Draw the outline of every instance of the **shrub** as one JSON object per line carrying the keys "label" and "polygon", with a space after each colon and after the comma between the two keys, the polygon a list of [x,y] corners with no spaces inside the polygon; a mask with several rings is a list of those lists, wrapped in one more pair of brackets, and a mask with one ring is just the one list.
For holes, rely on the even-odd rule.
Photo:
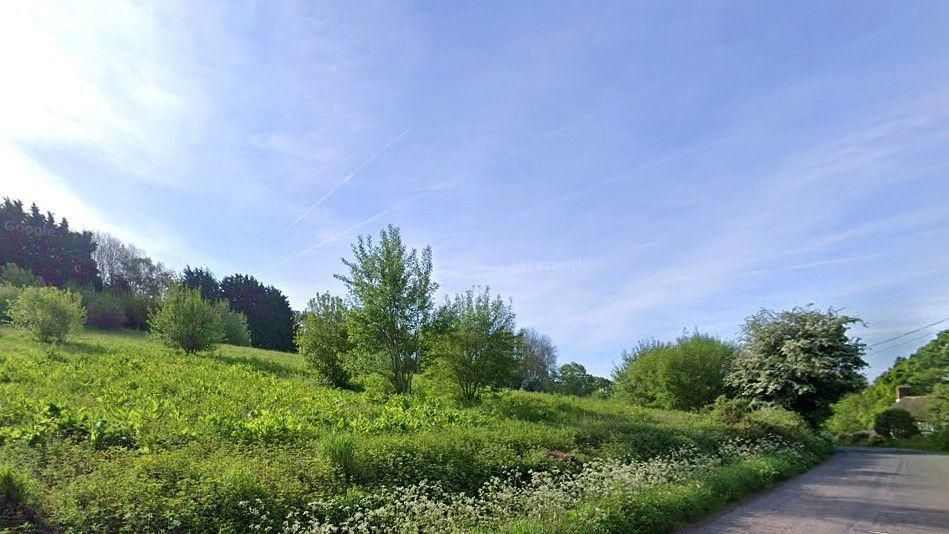
{"label": "shrub", "polygon": [[120,328],[125,325],[126,320],[125,309],[125,303],[121,296],[111,292],[90,292],[86,294],[84,299],[87,312],[86,324],[91,327],[103,329],[115,329]]}
{"label": "shrub", "polygon": [[21,289],[18,287],[7,285],[0,285],[0,322],[5,322],[10,320],[8,313],[9,307],[13,300],[19,296]]}
{"label": "shrub", "polygon": [[188,353],[194,353],[211,349],[223,339],[224,334],[220,315],[213,304],[202,299],[199,290],[187,288],[176,284],[169,291],[161,306],[154,311],[148,320],[152,333],[161,339],[169,346],[181,349]]}
{"label": "shrub", "polygon": [[874,429],[876,433],[886,438],[894,439],[902,439],[911,437],[917,435],[919,431],[914,417],[908,411],[898,408],[891,408],[882,412],[875,417],[874,424]]}
{"label": "shrub", "polygon": [[121,299],[124,306],[124,311],[126,319],[125,326],[131,328],[138,330],[146,330],[148,327],[148,320],[150,315],[158,303],[156,300],[141,294],[121,294]]}
{"label": "shrub", "polygon": [[16,287],[36,287],[43,286],[44,282],[42,278],[35,275],[27,269],[22,268],[13,263],[6,263],[0,270],[0,284],[9,285]]}
{"label": "shrub", "polygon": [[338,297],[325,293],[310,300],[307,309],[303,314],[295,339],[298,350],[309,367],[317,373],[324,382],[333,387],[344,388],[349,387],[351,376],[344,364],[344,357],[354,349],[348,335],[345,303]]}
{"label": "shrub", "polygon": [[619,395],[641,405],[667,409],[696,410],[713,402],[724,390],[725,367],[736,351],[733,345],[708,335],[696,333],[680,337],[673,343],[644,342],[631,352],[624,352],[622,365],[615,372],[616,390]]}
{"label": "shrub", "polygon": [[735,425],[742,421],[747,411],[747,402],[739,399],[730,399],[721,394],[716,399],[711,411],[714,418],[725,424],[730,425]]}
{"label": "shrub", "polygon": [[233,345],[242,346],[251,346],[251,333],[246,316],[242,313],[231,310],[227,301],[222,300],[215,303],[215,308],[220,317],[221,324],[223,331],[223,342]]}
{"label": "shrub", "polygon": [[41,342],[63,342],[69,333],[81,328],[85,320],[85,313],[79,294],[70,290],[62,290],[51,287],[26,287],[11,304],[8,312],[15,326],[29,330]]}

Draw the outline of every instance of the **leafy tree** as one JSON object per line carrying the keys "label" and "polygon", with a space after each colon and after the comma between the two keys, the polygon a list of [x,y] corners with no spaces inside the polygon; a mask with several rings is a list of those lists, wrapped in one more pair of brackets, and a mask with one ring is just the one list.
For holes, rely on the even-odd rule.
{"label": "leafy tree", "polygon": [[244,314],[250,328],[253,346],[263,348],[290,352],[294,350],[294,314],[287,298],[281,291],[272,286],[266,286],[250,275],[237,274],[223,278],[220,285],[223,298],[228,301],[231,309]]}
{"label": "leafy tree", "polygon": [[69,333],[81,329],[85,319],[85,313],[79,293],[69,290],[62,290],[52,287],[29,287],[21,289],[19,296],[10,305],[8,312],[14,326],[28,330],[41,342],[64,342]]}
{"label": "leafy tree", "polygon": [[438,366],[457,387],[462,401],[469,404],[477,401],[484,389],[501,386],[508,383],[517,366],[515,355],[516,342],[514,314],[510,307],[498,295],[492,299],[487,288],[481,292],[470,290],[447,301],[438,314],[445,319],[444,329],[433,337],[432,353]]}
{"label": "leafy tree", "polygon": [[725,367],[734,354],[735,347],[714,337],[698,333],[680,336],[674,343],[644,342],[631,351],[624,351],[622,364],[614,373],[615,387],[618,395],[644,406],[681,410],[696,410],[713,403],[718,396],[724,393]]}
{"label": "leafy tree", "polygon": [[912,437],[920,433],[914,417],[908,411],[898,408],[890,408],[876,415],[874,422],[874,429],[876,433],[887,438],[902,439]]}
{"label": "leafy tree", "polygon": [[227,301],[220,300],[214,303],[215,308],[220,318],[223,333],[222,342],[238,346],[251,346],[252,338],[246,317],[240,312],[232,311]]}
{"label": "leafy tree", "polygon": [[0,265],[13,263],[41,278],[49,285],[64,287],[69,284],[81,287],[101,288],[101,280],[92,256],[95,249],[92,233],[88,232],[73,232],[64,218],[57,222],[51,213],[42,214],[35,204],[26,212],[21,201],[4,198],[0,208]]}
{"label": "leafy tree", "polygon": [[557,369],[557,349],[550,337],[532,329],[522,329],[518,335],[517,354],[517,370],[512,385],[513,387],[530,391],[546,391],[553,388],[553,378]]}
{"label": "leafy tree", "polygon": [[205,300],[216,301],[222,299],[222,294],[220,284],[208,268],[193,268],[186,266],[182,273],[182,281],[187,287],[199,289],[202,296]]}
{"label": "leafy tree", "polygon": [[861,321],[857,318],[841,315],[834,309],[823,312],[810,308],[795,308],[788,311],[776,312],[764,310],[748,318],[741,331],[741,345],[726,377],[726,384],[734,388],[740,397],[748,399],[754,403],[776,405],[799,413],[815,427],[830,415],[831,405],[847,394],[857,391],[866,385],[866,379],[858,372],[867,365],[863,358],[864,344],[847,334],[848,326]]}
{"label": "leafy tree", "polygon": [[559,367],[555,378],[557,391],[565,394],[577,396],[589,396],[595,393],[599,392],[604,395],[608,395],[612,388],[612,383],[607,379],[590,375],[584,366],[576,362],[570,362]]}
{"label": "leafy tree", "polygon": [[91,327],[103,329],[113,329],[120,328],[126,323],[125,304],[123,296],[112,291],[107,290],[102,292],[88,291],[83,293],[83,299],[87,312],[86,324]]}
{"label": "leafy tree", "polygon": [[8,312],[11,304],[19,295],[23,288],[7,285],[0,285],[0,323],[8,322],[10,319]]}
{"label": "leafy tree", "polygon": [[359,355],[359,367],[366,371],[379,373],[387,378],[398,393],[411,392],[412,376],[418,372],[423,353],[422,336],[431,319],[433,293],[438,285],[431,280],[431,249],[426,247],[419,256],[416,250],[407,251],[398,228],[391,226],[381,232],[378,244],[369,237],[360,236],[352,248],[354,256],[352,261],[344,259],[343,263],[350,269],[348,275],[335,275],[347,286],[350,309],[348,331]]}
{"label": "leafy tree", "polygon": [[6,285],[16,287],[28,287],[32,286],[36,287],[44,285],[43,279],[35,275],[28,270],[24,269],[13,263],[8,263],[0,269],[0,285]]}
{"label": "leafy tree", "polygon": [[949,366],[949,330],[945,330],[907,357],[899,357],[889,369],[875,379],[872,385],[862,391],[847,396],[833,406],[833,415],[827,422],[828,429],[836,433],[853,432],[872,428],[875,416],[893,405],[895,398],[895,391],[898,386],[908,386],[910,395],[920,396],[933,394],[941,384],[949,384],[947,373]]}
{"label": "leafy tree", "polygon": [[149,299],[158,300],[169,286],[175,282],[175,274],[160,262],[156,262],[146,256],[144,252],[133,245],[124,243],[110,234],[99,232],[94,237],[96,247],[93,255],[98,268],[102,275],[104,286],[114,292],[132,295],[141,295]]}
{"label": "leafy tree", "polygon": [[161,339],[169,346],[181,349],[188,353],[194,353],[209,350],[222,341],[224,334],[220,313],[213,304],[202,299],[198,290],[187,288],[182,285],[174,285],[168,291],[162,303],[152,314],[149,319],[149,325],[152,333]]}
{"label": "leafy tree", "polygon": [[295,340],[298,351],[303,357],[306,363],[330,386],[338,388],[346,388],[350,386],[350,373],[345,364],[345,360],[354,349],[347,330],[346,307],[342,299],[324,292],[309,301],[307,309],[302,316]]}

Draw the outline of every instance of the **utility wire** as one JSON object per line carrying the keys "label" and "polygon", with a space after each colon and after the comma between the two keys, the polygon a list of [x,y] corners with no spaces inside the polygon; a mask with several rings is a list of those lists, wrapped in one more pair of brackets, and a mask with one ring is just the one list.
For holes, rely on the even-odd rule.
{"label": "utility wire", "polygon": [[937,325],[947,321],[949,321],[949,317],[940,320],[923,326],[890,338],[868,345],[868,348],[874,347],[898,339],[902,338],[909,335]]}

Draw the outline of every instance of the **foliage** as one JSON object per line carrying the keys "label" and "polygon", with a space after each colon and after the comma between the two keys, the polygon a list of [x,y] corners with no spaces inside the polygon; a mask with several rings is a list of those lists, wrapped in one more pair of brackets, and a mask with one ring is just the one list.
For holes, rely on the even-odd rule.
{"label": "foliage", "polygon": [[[345,506],[398,486],[415,487],[428,480],[450,493],[474,495],[494,477],[507,482],[509,476],[576,474],[581,467],[551,457],[548,451],[564,451],[588,465],[598,461],[632,466],[686,446],[714,454],[736,438],[761,439],[761,427],[728,427],[703,414],[647,409],[612,400],[512,391],[485,396],[477,407],[461,408],[411,396],[386,396],[320,387],[297,355],[226,345],[201,359],[168,349],[137,332],[85,331],[60,349],[58,358],[50,359],[23,333],[4,327],[0,340],[0,464],[8,464],[36,483],[57,530],[84,532],[246,532],[265,514],[279,530],[289,515],[315,502],[335,502]],[[335,522],[350,516],[344,510],[329,506],[327,512]],[[819,443],[811,436],[798,441],[806,450],[819,450]]]}
{"label": "foliage", "polygon": [[874,421],[874,429],[876,433],[887,438],[893,438],[900,439],[912,437],[920,433],[915,420],[911,414],[905,410],[897,408],[890,408],[876,415]]}
{"label": "foliage", "polygon": [[582,397],[592,395],[598,393],[605,397],[610,395],[612,388],[612,383],[607,379],[590,375],[584,366],[576,362],[570,362],[559,367],[554,377],[555,383],[555,390],[560,393]]}
{"label": "foliage", "polygon": [[198,290],[176,285],[171,287],[162,303],[152,314],[149,319],[149,326],[152,333],[163,340],[169,346],[181,349],[188,353],[192,353],[209,350],[223,340],[224,332],[220,313],[213,304],[202,299]]}
{"label": "foliage", "polygon": [[222,342],[238,346],[251,346],[252,338],[247,320],[243,313],[232,311],[226,301],[220,300],[215,303],[215,308],[220,318],[223,335]]}
{"label": "foliage", "polygon": [[28,270],[20,267],[12,262],[7,262],[0,270],[0,285],[18,287],[43,286],[44,282],[42,278],[35,275]]}
{"label": "foliage", "polygon": [[34,203],[27,214],[21,201],[5,198],[0,205],[0,265],[15,264],[41,278],[47,284],[63,288],[70,283],[82,287],[100,288],[101,280],[92,256],[95,246],[91,232],[72,232],[65,218],[57,223],[52,213],[42,214]]}
{"label": "foliage", "polygon": [[348,335],[345,303],[340,298],[327,293],[322,293],[309,301],[307,309],[303,314],[295,339],[297,349],[305,361],[327,385],[338,388],[350,387],[350,373],[344,364],[354,347]]}
{"label": "foliage", "polygon": [[150,299],[158,299],[175,281],[175,275],[160,262],[156,262],[146,256],[144,252],[133,245],[124,243],[110,234],[100,232],[95,234],[94,239],[96,246],[93,256],[100,272],[105,286],[118,293],[141,295]]}
{"label": "foliage", "polygon": [[509,382],[516,370],[515,348],[516,344],[515,327],[515,317],[511,307],[498,296],[491,298],[489,291],[486,287],[481,293],[470,290],[451,299],[440,309],[439,314],[443,321],[441,331],[434,336],[432,351],[437,367],[445,373],[456,386],[462,401],[469,404],[479,400],[483,391],[487,388],[500,387]]}
{"label": "foliage", "polygon": [[667,409],[696,410],[708,405],[724,392],[724,370],[736,351],[734,346],[717,338],[697,332],[690,335],[682,335],[673,343],[644,342],[631,351],[624,351],[621,365],[614,373],[616,394],[641,405]]}
{"label": "foliage", "polygon": [[841,314],[832,309],[824,312],[810,308],[795,308],[788,311],[777,312],[763,310],[747,319],[741,330],[741,346],[730,366],[730,370],[726,377],[726,384],[734,388],[739,396],[760,404],[772,404],[798,412],[813,425],[818,425],[831,414],[831,405],[849,393],[855,392],[865,386],[866,381],[859,371],[868,364],[863,360],[864,344],[847,336],[847,328],[861,320]]}
{"label": "foliage", "polygon": [[87,312],[86,325],[96,328],[107,329],[114,329],[123,327],[127,320],[125,312],[126,304],[122,295],[107,290],[101,292],[89,291],[83,292],[83,300]]}
{"label": "foliage", "polygon": [[395,390],[401,393],[410,392],[413,377],[419,370],[423,354],[423,334],[429,323],[433,305],[432,296],[438,285],[431,280],[432,265],[430,248],[426,247],[419,256],[416,250],[407,251],[398,228],[391,226],[380,232],[378,244],[367,236],[360,236],[352,248],[354,259],[343,261],[350,272],[346,275],[335,275],[347,286],[350,309],[348,324],[349,335],[356,348],[358,366],[365,372],[379,373],[390,380]]}
{"label": "foliage", "polygon": [[945,391],[949,386],[946,375],[949,370],[949,330],[944,330],[908,357],[897,358],[893,365],[885,372],[875,379],[872,385],[860,392],[849,395],[833,406],[833,415],[827,422],[828,429],[835,433],[848,433],[872,428],[875,415],[893,406],[896,391],[897,386],[908,386],[910,395],[931,395],[929,408],[933,415],[933,421],[949,423],[949,399],[940,404],[938,391]]}
{"label": "foliage", "polygon": [[294,316],[287,297],[279,290],[272,286],[266,286],[250,275],[236,274],[223,278],[220,285],[222,297],[228,301],[231,309],[245,315],[250,329],[253,346],[257,347],[283,351],[294,351]]}
{"label": "foliage", "polygon": [[517,372],[512,383],[512,387],[532,391],[548,391],[553,389],[554,377],[557,370],[557,349],[550,337],[532,329],[521,329],[518,335],[518,340],[516,356],[518,364]]}
{"label": "foliage", "polygon": [[0,323],[8,322],[10,319],[8,312],[9,306],[19,295],[21,291],[21,288],[7,285],[0,285]]}
{"label": "foliage", "polygon": [[19,295],[9,306],[8,313],[14,326],[30,331],[35,338],[43,342],[64,342],[69,334],[81,328],[85,320],[85,313],[79,293],[69,290],[62,290],[52,287],[28,287],[22,289]]}
{"label": "foliage", "polygon": [[218,281],[208,268],[193,268],[187,265],[182,273],[181,280],[184,285],[190,288],[195,288],[199,289],[203,299],[210,301],[215,302],[223,298],[220,285]]}

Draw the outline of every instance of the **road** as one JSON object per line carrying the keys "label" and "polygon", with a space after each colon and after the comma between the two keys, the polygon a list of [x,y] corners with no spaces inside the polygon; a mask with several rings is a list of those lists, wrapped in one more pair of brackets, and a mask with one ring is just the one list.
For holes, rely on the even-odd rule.
{"label": "road", "polygon": [[721,534],[744,533],[766,534],[787,533],[820,534],[855,533],[886,534],[949,533],[949,456],[906,450],[862,448],[842,448],[834,457],[811,471],[740,503],[732,508],[680,531],[681,534]]}

